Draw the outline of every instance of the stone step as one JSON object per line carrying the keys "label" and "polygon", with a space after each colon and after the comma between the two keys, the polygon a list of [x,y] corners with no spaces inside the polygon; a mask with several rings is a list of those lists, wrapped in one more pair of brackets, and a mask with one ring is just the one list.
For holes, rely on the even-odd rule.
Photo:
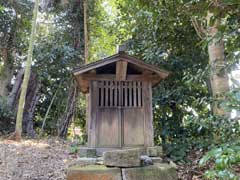
{"label": "stone step", "polygon": [[165,163],[158,163],[153,165],[141,167],[123,168],[116,168],[118,167],[111,168],[101,165],[91,165],[83,167],[79,166],[75,166],[68,169],[67,174],[67,180],[102,180],[100,179],[109,180],[177,180],[177,176],[176,167],[173,165]]}
{"label": "stone step", "polygon": [[108,151],[103,153],[103,161],[104,165],[108,166],[119,167],[134,167],[141,166],[140,153],[139,149],[129,149],[125,150],[120,150]]}
{"label": "stone step", "polygon": [[142,167],[128,168],[122,168],[122,180],[177,180],[177,173],[175,167],[169,164],[165,164],[161,163],[162,164],[156,164],[149,166]]}
{"label": "stone step", "polygon": [[119,168],[109,168],[105,166],[101,165],[92,165],[83,167],[79,166],[75,166],[68,169],[67,174],[67,180],[122,180],[121,175],[121,169]]}
{"label": "stone step", "polygon": [[132,147],[114,148],[94,148],[84,147],[80,147],[79,153],[80,157],[88,157],[92,158],[98,156],[103,156],[103,153],[109,151],[121,150],[125,150],[138,149],[140,153],[140,155],[146,155],[152,157],[159,157],[163,156],[163,151],[161,146],[154,146],[152,147],[138,147],[134,148]]}

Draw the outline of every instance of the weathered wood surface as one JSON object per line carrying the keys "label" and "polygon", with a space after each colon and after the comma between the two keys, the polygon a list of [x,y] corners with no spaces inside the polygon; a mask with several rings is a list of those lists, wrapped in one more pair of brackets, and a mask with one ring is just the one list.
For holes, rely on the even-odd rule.
{"label": "weathered wood surface", "polygon": [[126,80],[127,70],[127,68],[128,62],[124,61],[120,61],[116,62],[116,80],[118,81],[122,81]]}
{"label": "weathered wood surface", "polygon": [[89,103],[90,101],[89,107],[90,105],[89,111],[90,117],[88,125],[88,147],[96,147],[96,135],[97,137],[96,131],[97,111],[97,107],[98,105],[96,101],[98,93],[97,90],[97,81],[92,81],[91,84],[90,92]]}
{"label": "weathered wood surface", "polygon": [[121,134],[121,121],[118,116],[118,109],[114,108],[112,109],[104,108],[103,108],[98,110],[97,125],[97,147],[121,147],[120,137],[119,137]]}
{"label": "weathered wood surface", "polygon": [[145,132],[144,136],[145,143],[144,141],[145,146],[154,146],[153,135],[153,123],[152,100],[152,94],[151,83],[147,82],[143,82],[143,95],[144,99],[143,100],[144,107],[145,113],[144,111],[145,119],[144,132]]}
{"label": "weathered wood surface", "polygon": [[157,73],[158,75],[164,79],[168,76],[170,72],[166,71],[167,70],[159,69],[158,67],[148,64],[143,61],[136,58],[123,53],[119,54],[117,54],[101,60],[86,65],[74,70],[73,72],[75,76],[80,74],[85,73],[89,71],[94,69],[99,68],[106,65],[120,61],[125,61],[132,64],[136,66],[136,68],[142,69],[145,70],[149,70],[149,71]]}
{"label": "weathered wood surface", "polygon": [[134,82],[118,81],[92,81],[90,91],[90,115],[89,130],[88,135],[89,147],[117,147],[143,145],[148,146],[153,146],[153,137],[152,114],[151,88],[151,84],[146,82],[140,82],[132,81]]}
{"label": "weathered wood surface", "polygon": [[108,151],[103,153],[103,161],[104,165],[108,166],[119,167],[137,167],[141,165],[140,154],[140,153],[139,149],[123,149],[125,150],[120,150]]}
{"label": "weathered wood surface", "polygon": [[144,110],[141,108],[124,108],[123,111],[123,146],[143,145],[144,145],[144,133],[145,135],[144,128]]}
{"label": "weathered wood surface", "polygon": [[[91,74],[82,74],[81,76],[80,74],[81,79],[78,80],[82,80],[88,81],[92,80],[118,80],[118,79],[117,75],[111,74],[95,74],[97,75]],[[128,81],[152,81],[161,80],[158,75],[128,75],[127,73],[125,80]]]}

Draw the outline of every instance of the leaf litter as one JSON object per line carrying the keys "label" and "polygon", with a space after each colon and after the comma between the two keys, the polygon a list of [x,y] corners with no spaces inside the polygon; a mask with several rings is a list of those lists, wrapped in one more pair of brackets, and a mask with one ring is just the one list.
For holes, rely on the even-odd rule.
{"label": "leaf litter", "polygon": [[77,154],[73,154],[69,153],[70,142],[67,142],[62,140],[51,138],[52,139],[36,140],[23,140],[19,142],[7,140],[0,140],[0,180],[62,180],[66,179],[66,172],[68,167],[74,164],[78,157]]}

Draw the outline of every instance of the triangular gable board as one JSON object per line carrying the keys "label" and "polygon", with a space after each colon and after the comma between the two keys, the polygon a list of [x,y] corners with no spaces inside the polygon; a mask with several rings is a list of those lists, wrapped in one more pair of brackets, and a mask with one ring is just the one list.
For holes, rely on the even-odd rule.
{"label": "triangular gable board", "polygon": [[[114,71],[116,71],[116,73],[123,70],[124,72],[124,63],[118,63],[121,62],[125,62],[143,73],[147,72],[144,77],[149,79],[153,82],[152,83],[153,86],[157,84],[162,80],[166,78],[166,77],[171,73],[165,70],[161,69],[160,69],[155,66],[148,64],[143,61],[136,58],[128,55],[124,53],[119,53],[114,55],[95,62],[87,64],[73,70],[73,74],[77,81],[80,88],[82,92],[86,93],[88,92],[89,82],[90,76],[91,78],[95,72],[95,78],[96,76],[99,78],[103,78],[103,73],[100,74],[96,73],[96,70],[106,67],[114,63],[119,64],[121,64],[123,68],[117,68],[119,69]],[[118,76],[115,75],[115,80],[120,80],[116,77]],[[130,77],[128,74],[125,76]],[[120,79],[123,78],[124,80],[124,77],[120,77]],[[113,73],[111,77],[114,77]],[[111,76],[110,74],[107,76]]]}

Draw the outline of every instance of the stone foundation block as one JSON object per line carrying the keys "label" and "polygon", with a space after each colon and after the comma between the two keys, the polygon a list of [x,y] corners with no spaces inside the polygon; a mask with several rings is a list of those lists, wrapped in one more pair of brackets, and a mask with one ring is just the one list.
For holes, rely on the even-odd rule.
{"label": "stone foundation block", "polygon": [[125,150],[120,150],[108,151],[103,153],[103,161],[104,165],[108,166],[121,167],[136,167],[141,165],[140,154],[139,149],[123,149]]}
{"label": "stone foundation block", "polygon": [[122,179],[125,180],[177,180],[177,174],[176,169],[172,166],[168,164],[155,164],[155,165],[143,167],[127,168],[123,168],[122,171]]}
{"label": "stone foundation block", "polygon": [[163,156],[163,151],[161,146],[156,146],[152,147],[147,147],[146,152],[147,150],[147,155],[151,157],[159,157]]}
{"label": "stone foundation block", "polygon": [[90,165],[92,166],[81,167],[77,166],[69,168],[67,174],[67,180],[122,180],[121,176],[121,172],[120,168],[108,168],[104,166],[96,165]]}
{"label": "stone foundation block", "polygon": [[80,146],[79,153],[80,157],[86,157],[93,158],[97,156],[97,153],[95,148],[81,147]]}
{"label": "stone foundation block", "polygon": [[151,157],[152,160],[154,164],[157,163],[163,163],[163,159],[160,157]]}
{"label": "stone foundation block", "polygon": [[75,161],[74,165],[80,166],[95,165],[97,163],[97,159],[95,158],[90,158],[84,157],[82,158],[78,158],[76,162]]}

